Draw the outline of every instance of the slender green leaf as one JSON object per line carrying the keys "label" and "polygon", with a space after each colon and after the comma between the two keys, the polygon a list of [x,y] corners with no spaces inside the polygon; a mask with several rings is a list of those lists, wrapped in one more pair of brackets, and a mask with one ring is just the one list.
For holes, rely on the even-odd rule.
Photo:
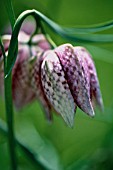
{"label": "slender green leaf", "polygon": [[[34,126],[35,125],[32,125],[30,121],[26,120],[28,121],[23,120],[25,121],[21,121],[21,125],[18,124],[18,126],[17,139],[22,142],[20,143],[25,146],[32,152],[35,157],[35,159],[43,165],[46,169],[51,170],[61,170],[62,168],[60,162],[59,157],[56,150],[50,141],[43,137],[43,139],[38,132],[36,130]],[[23,128],[24,126],[24,130]]]}
{"label": "slender green leaf", "polygon": [[81,27],[82,28],[78,27],[68,28],[69,27],[64,27],[62,28],[70,34],[83,33],[92,33],[99,32],[110,29],[111,28],[113,28],[113,20],[103,23],[89,26]]}
{"label": "slender green leaf", "polygon": [[[21,124],[18,130],[16,141],[17,146],[21,149],[28,158],[36,164],[40,165],[41,169],[56,170],[61,170],[62,168],[61,164],[60,163],[58,155],[55,148],[54,147],[47,139],[41,137],[36,130],[34,126],[30,124],[30,122],[26,121],[28,122],[23,121],[25,122],[21,122]],[[6,136],[8,135],[7,128],[5,122],[0,119],[0,133],[1,133]],[[23,128],[24,126],[24,130]],[[30,134],[32,135],[29,135]]]}
{"label": "slender green leaf", "polygon": [[12,29],[14,25],[15,23],[15,19],[16,21],[14,12],[12,2],[11,0],[5,0],[5,2],[4,0],[5,4],[8,15],[11,25]]}
{"label": "slender green leaf", "polygon": [[[35,159],[35,155],[33,155],[33,153],[25,146],[17,139],[15,139],[16,144],[24,153],[30,160],[36,164],[38,164],[38,167],[40,164],[41,169],[46,169],[42,166],[44,165],[41,165],[40,161],[39,163],[38,160]],[[2,120],[0,118],[0,133],[6,137],[7,137],[8,133],[7,126],[6,128],[6,123]]]}

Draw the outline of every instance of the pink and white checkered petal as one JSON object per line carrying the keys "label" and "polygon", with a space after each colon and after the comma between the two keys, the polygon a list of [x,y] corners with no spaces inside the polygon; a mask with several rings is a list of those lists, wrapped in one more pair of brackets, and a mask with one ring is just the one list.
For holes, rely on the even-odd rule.
{"label": "pink and white checkered petal", "polygon": [[56,48],[55,51],[60,60],[62,66],[65,74],[66,79],[68,83],[70,90],[75,101],[80,108],[82,110],[86,113],[91,116],[94,116],[94,113],[92,105],[90,99],[88,85],[84,71],[83,67],[80,61],[79,60],[77,55],[75,54],[73,46],[69,44],[65,44]]}
{"label": "pink and white checkered petal", "polygon": [[31,86],[33,90],[36,95],[36,97],[40,102],[42,106],[42,108],[48,121],[52,121],[51,106],[45,94],[44,95],[44,91],[42,87],[41,78],[41,74],[40,69],[42,60],[40,55],[38,54],[37,53],[36,59],[37,60],[33,62],[31,66],[30,72]]}
{"label": "pink and white checkered petal", "polygon": [[66,80],[64,72],[60,63],[60,61],[56,54],[55,55],[54,51],[50,50],[50,51],[45,52],[44,57],[44,59],[41,66],[41,75],[42,85],[45,93],[47,97],[51,104],[58,113],[61,114],[61,115],[68,126],[72,127],[73,125],[75,112],[76,110],[76,105],[74,102],[74,100],[69,88],[68,83],[67,85],[67,80]]}
{"label": "pink and white checkered petal", "polygon": [[86,49],[82,47],[78,47],[80,52],[87,64],[89,72],[90,78],[90,94],[92,101],[92,102],[94,105],[94,107],[96,103],[100,108],[102,111],[104,107],[103,104],[102,96],[101,94],[99,82],[96,70],[94,63],[90,54]]}
{"label": "pink and white checkered petal", "polygon": [[77,56],[81,66],[82,66],[82,71],[83,71],[86,83],[85,84],[88,92],[89,98],[90,96],[90,75],[88,66],[87,62],[85,58],[85,54],[82,52],[81,47],[77,46],[75,47],[74,48],[74,54]]}
{"label": "pink and white checkered petal", "polygon": [[33,101],[35,97],[35,95],[30,86],[29,73],[28,58],[29,60],[29,50],[28,46],[19,46],[19,50],[16,62],[13,69],[12,76],[12,85],[13,97],[14,103],[17,109],[21,109],[23,107],[27,104]]}

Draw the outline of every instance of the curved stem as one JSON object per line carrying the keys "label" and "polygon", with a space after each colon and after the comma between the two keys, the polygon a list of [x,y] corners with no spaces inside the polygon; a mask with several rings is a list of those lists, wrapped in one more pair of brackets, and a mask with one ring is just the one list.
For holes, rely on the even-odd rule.
{"label": "curved stem", "polygon": [[25,11],[21,14],[20,15],[17,19],[14,26],[11,40],[9,48],[7,64],[7,67],[6,72],[7,72],[6,76],[8,76],[8,72],[10,72],[11,71],[16,59],[15,54],[14,56],[17,46],[17,39],[19,32],[20,29],[22,24],[26,17],[29,17],[27,16],[32,15],[35,19],[38,18],[42,20],[44,22],[56,33],[62,37],[68,40],[73,41],[86,42],[104,43],[113,42],[113,35],[109,35],[89,34],[78,34],[74,35],[70,34],[57,24],[48,18],[38,11],[34,10],[29,10]]}
{"label": "curved stem", "polygon": [[49,34],[47,34],[43,27],[42,23],[40,21],[41,32],[45,35],[46,39],[50,44],[52,49],[56,48],[57,46],[55,43],[51,38]]}

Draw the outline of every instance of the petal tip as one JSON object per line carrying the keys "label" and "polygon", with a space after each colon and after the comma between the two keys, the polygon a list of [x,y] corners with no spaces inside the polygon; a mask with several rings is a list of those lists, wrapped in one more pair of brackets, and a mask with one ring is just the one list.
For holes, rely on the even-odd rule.
{"label": "petal tip", "polygon": [[96,116],[95,115],[95,114],[94,110],[92,106],[91,105],[88,109],[87,114],[92,117]]}
{"label": "petal tip", "polygon": [[90,101],[84,105],[85,106],[80,109],[82,110],[88,115],[91,117],[94,117],[95,115],[95,113],[92,105]]}
{"label": "petal tip", "polygon": [[74,124],[74,118],[73,121],[68,119],[67,117],[65,120],[65,121],[68,127],[72,128],[73,130]]}

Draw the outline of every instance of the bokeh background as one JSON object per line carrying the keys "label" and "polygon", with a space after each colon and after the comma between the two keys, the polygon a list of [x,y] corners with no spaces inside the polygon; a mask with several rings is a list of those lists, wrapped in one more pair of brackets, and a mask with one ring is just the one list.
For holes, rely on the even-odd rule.
{"label": "bokeh background", "polygon": [[[15,109],[15,130],[17,138],[35,154],[36,158],[40,161],[51,170],[58,170],[62,169],[69,170],[113,170],[113,43],[97,44],[90,44],[82,43],[82,44],[75,42],[69,42],[75,45],[82,45],[86,47],[91,53],[95,62],[97,70],[104,102],[105,110],[103,114],[97,110],[96,115],[94,119],[90,118],[78,109],[75,118],[75,123],[73,129],[68,128],[64,123],[61,117],[54,115],[54,120],[53,124],[48,124],[41,109],[40,104],[36,101],[27,106],[22,110],[18,112]],[[113,0],[56,0],[34,0],[30,1],[22,0],[13,0],[14,10],[17,17],[21,12],[25,10],[34,8],[42,12],[53,20],[62,25],[67,26],[86,26],[94,24],[102,23],[113,19]],[[7,145],[7,139],[4,135],[0,133],[0,170],[10,170],[10,160]],[[29,158],[17,147],[19,170],[40,170],[41,168]],[[7,12],[4,6],[4,1],[0,0],[0,32],[2,35],[8,23],[8,19]],[[57,45],[67,42],[47,28],[48,33],[49,33]],[[0,119],[5,120],[4,100],[0,98]],[[113,33],[113,29],[106,30],[101,33]]]}

